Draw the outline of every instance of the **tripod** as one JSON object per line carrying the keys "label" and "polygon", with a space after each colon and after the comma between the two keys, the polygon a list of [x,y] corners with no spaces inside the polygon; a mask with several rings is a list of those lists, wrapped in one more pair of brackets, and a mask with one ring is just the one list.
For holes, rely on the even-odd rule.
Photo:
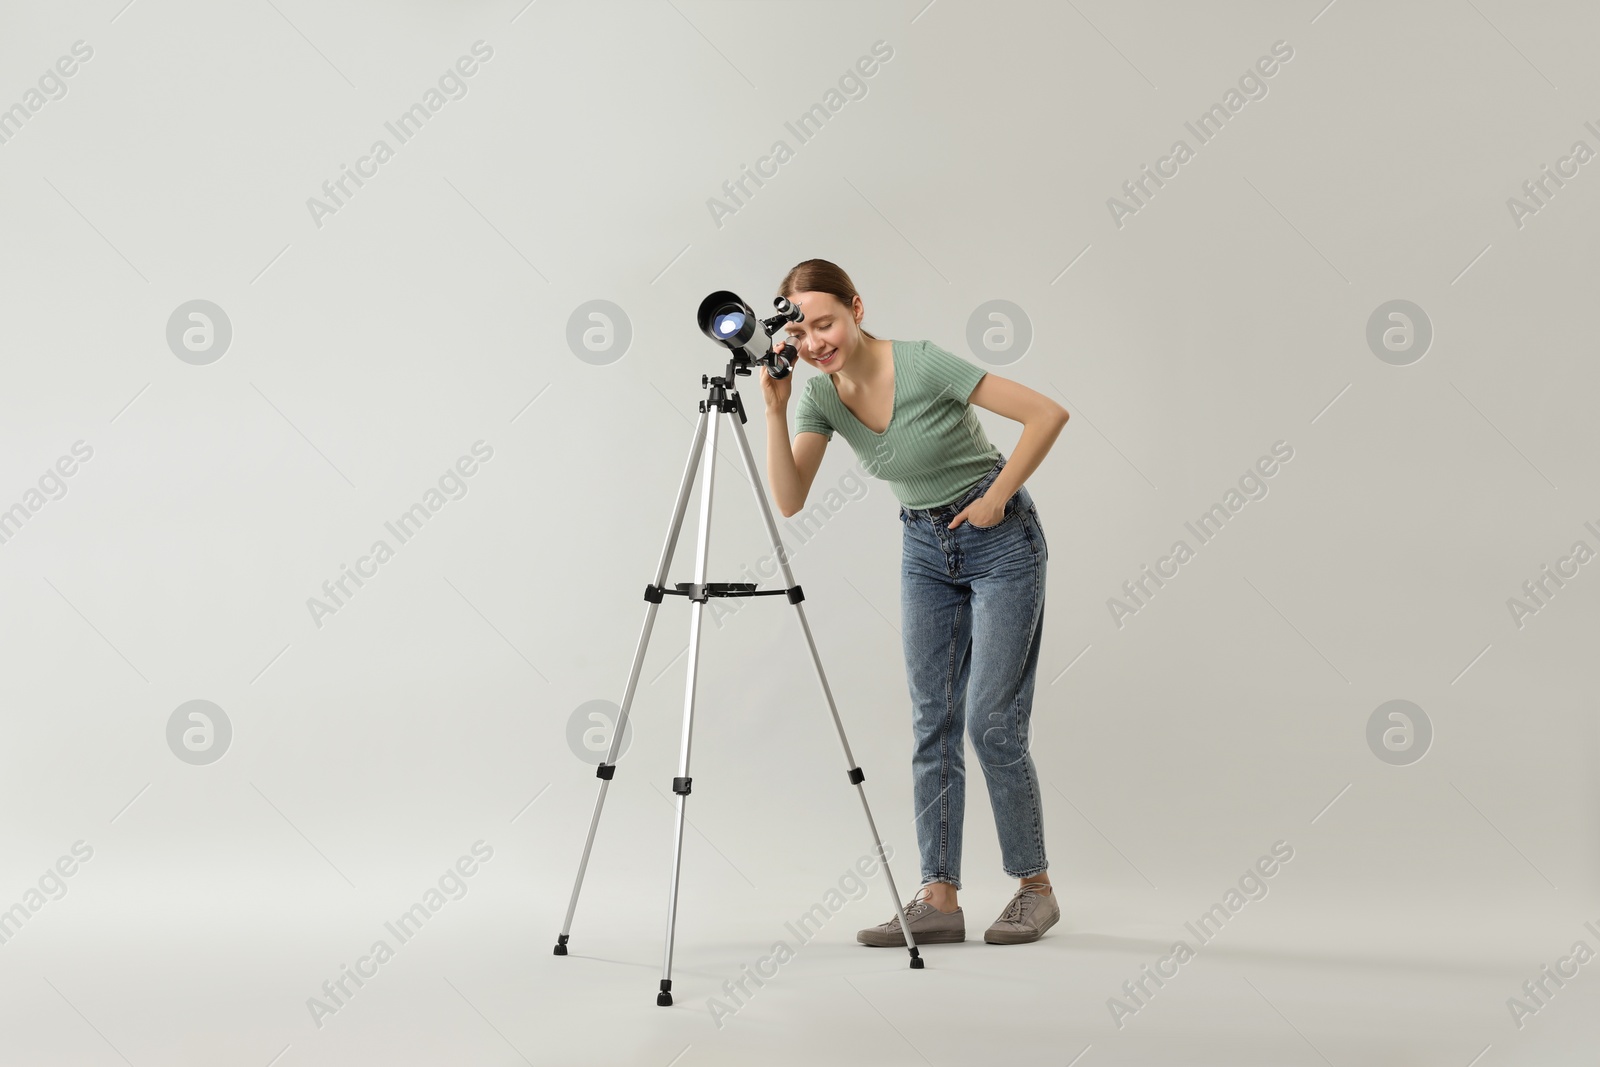
{"label": "tripod", "polygon": [[[685,595],[691,602],[686,691],[678,775],[673,781],[677,812],[663,970],[656,1004],[672,1005],[671,973],[686,803],[691,790],[690,753],[703,610],[709,597],[786,595],[795,610],[843,750],[850,783],[856,786],[906,941],[912,969],[925,967],[914,942],[862,784],[865,773],[856,765],[802,607],[803,591],[795,582],[743,429],[746,417],[734,375],[751,373],[751,368],[736,359],[728,363],[725,377],[702,377],[702,388],[709,388],[709,397],[699,402],[700,413],[666,539],[653,582],[646,586],[644,597],[648,605],[607,756],[595,772],[601,783],[564,923],[553,953],[566,956],[569,934],[600,817],[615,766],[656,613],[664,595]],[[785,589],[757,590],[754,583],[711,583],[705,582],[718,426],[714,413],[728,415],[746,473],[751,484],[786,585]],[[699,504],[699,536],[693,582],[678,583],[672,590],[662,587],[674,553],[695,472],[704,456],[706,460]]]}

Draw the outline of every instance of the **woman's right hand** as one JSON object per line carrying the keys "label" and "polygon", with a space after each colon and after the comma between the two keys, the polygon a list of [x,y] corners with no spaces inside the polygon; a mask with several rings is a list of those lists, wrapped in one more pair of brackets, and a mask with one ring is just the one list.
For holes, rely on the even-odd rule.
{"label": "woman's right hand", "polygon": [[767,411],[786,412],[792,389],[794,378],[794,370],[800,363],[799,357],[792,344],[785,344],[774,351],[782,352],[787,348],[787,356],[793,365],[789,374],[781,379],[774,379],[768,373],[768,368],[763,364],[761,371],[762,390]]}

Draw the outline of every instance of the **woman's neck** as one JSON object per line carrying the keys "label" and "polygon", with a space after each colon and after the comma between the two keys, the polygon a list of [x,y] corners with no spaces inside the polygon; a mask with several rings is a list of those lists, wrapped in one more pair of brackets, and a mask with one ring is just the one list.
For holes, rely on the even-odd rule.
{"label": "woman's neck", "polygon": [[[836,377],[843,380],[849,389],[856,390],[882,380],[888,369],[892,342],[884,342],[864,337],[860,347],[837,373]],[[889,350],[881,352],[873,350],[881,343]]]}

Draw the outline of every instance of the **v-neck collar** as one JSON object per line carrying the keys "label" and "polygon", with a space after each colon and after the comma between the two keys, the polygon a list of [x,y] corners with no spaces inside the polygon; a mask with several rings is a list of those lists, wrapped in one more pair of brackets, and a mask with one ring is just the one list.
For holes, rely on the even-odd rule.
{"label": "v-neck collar", "polygon": [[850,416],[867,432],[877,438],[885,437],[892,428],[897,411],[899,386],[901,379],[901,370],[898,360],[899,341],[891,339],[891,364],[893,375],[892,388],[891,417],[882,434],[874,431],[858,418],[840,398],[840,404]]}

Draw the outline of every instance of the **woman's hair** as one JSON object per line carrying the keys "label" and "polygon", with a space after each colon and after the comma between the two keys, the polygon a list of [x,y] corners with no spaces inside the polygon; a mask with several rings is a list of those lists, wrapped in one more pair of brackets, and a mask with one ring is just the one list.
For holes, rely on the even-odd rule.
{"label": "woman's hair", "polygon": [[[800,292],[824,292],[835,296],[847,310],[852,309],[853,299],[859,295],[847,273],[834,263],[823,259],[809,259],[798,264],[788,272],[779,288],[780,295],[788,299]],[[861,332],[870,339],[877,340],[876,336],[863,328]]]}

